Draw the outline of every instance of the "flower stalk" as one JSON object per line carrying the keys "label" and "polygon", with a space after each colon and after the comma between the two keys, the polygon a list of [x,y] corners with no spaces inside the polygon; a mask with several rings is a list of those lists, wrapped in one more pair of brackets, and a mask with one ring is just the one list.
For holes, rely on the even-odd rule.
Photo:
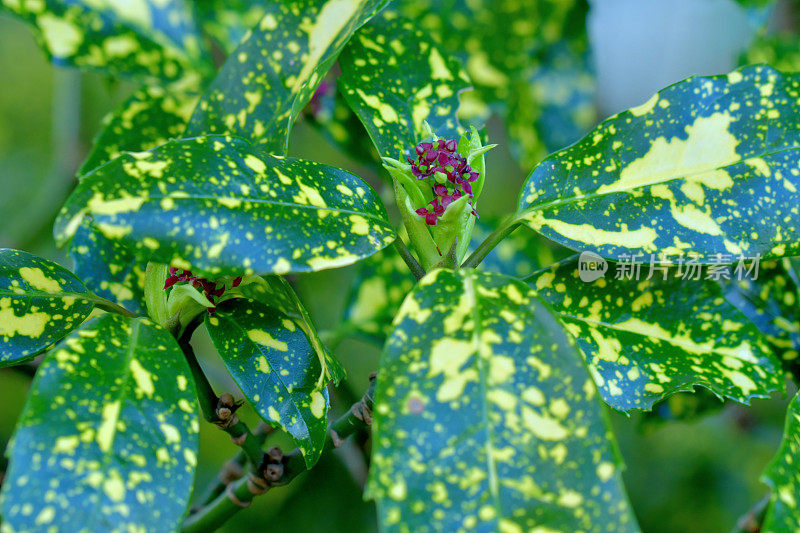
{"label": "flower stalk", "polygon": [[473,127],[469,133],[464,133],[459,140],[438,138],[428,127],[429,137],[416,145],[410,154],[405,155],[405,162],[390,158],[383,158],[384,166],[394,178],[396,198],[410,242],[416,252],[424,271],[440,263],[455,244],[455,264],[459,264],[466,253],[477,216],[476,205],[484,184],[484,154],[496,145],[483,146],[477,130]]}

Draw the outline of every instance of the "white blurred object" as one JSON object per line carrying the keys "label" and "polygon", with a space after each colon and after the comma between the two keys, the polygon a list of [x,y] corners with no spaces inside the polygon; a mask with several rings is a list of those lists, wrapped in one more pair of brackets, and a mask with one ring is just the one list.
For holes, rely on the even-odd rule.
{"label": "white blurred object", "polygon": [[598,80],[598,102],[602,118],[646,101],[657,90],[692,75],[711,75],[729,72],[735,68],[737,57],[752,40],[755,30],[745,11],[732,0],[590,0],[591,8],[588,20],[588,28]]}

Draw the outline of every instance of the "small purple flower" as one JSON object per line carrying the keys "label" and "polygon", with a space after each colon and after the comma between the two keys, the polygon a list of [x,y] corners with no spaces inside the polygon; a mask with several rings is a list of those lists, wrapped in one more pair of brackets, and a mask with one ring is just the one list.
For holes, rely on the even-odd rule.
{"label": "small purple flower", "polygon": [[[427,206],[417,210],[417,214],[425,218],[426,225],[436,225],[438,219],[451,203],[464,196],[469,196],[471,202],[473,193],[470,183],[475,182],[479,176],[467,163],[466,159],[456,152],[459,142],[455,139],[439,139],[432,142],[422,142],[415,146],[414,151],[416,159],[410,156],[406,158],[411,167],[412,174],[419,180],[429,180],[435,197]],[[471,211],[477,216],[474,207]]]}
{"label": "small purple flower", "polygon": [[[169,270],[169,277],[165,280],[164,289],[168,289],[178,283],[188,283],[204,294],[209,301],[214,302],[214,298],[222,296],[227,289],[224,283],[213,281],[193,275],[191,271],[170,267]],[[233,279],[231,283],[231,289],[236,287],[243,281],[241,276]],[[208,310],[213,313],[216,307],[212,307]]]}

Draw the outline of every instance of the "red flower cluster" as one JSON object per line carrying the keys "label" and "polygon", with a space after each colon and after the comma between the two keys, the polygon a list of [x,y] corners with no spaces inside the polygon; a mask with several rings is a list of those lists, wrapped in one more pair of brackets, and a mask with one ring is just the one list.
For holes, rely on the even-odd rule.
{"label": "red flower cluster", "polygon": [[[226,288],[224,284],[220,283],[196,276],[192,275],[191,271],[170,267],[169,270],[169,276],[166,280],[164,286],[165,290],[178,283],[184,282],[189,283],[204,294],[209,301],[214,301],[212,298],[221,296],[225,292]],[[237,287],[242,281],[242,276],[234,278],[232,282],[231,288]]]}
{"label": "red flower cluster", "polygon": [[[426,224],[431,225],[436,225],[438,219],[452,202],[466,195],[472,199],[473,195],[471,184],[479,178],[479,173],[473,170],[465,158],[456,152],[458,144],[457,139],[440,139],[432,142],[421,142],[415,148],[416,159],[407,156],[413,175],[420,180],[431,179],[434,198],[427,207],[417,209],[417,213],[425,218]],[[477,216],[476,212],[473,207],[472,213]]]}

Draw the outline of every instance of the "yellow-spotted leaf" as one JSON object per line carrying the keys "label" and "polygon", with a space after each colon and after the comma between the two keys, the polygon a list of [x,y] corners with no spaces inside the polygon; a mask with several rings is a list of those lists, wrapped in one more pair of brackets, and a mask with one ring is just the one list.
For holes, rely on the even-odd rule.
{"label": "yellow-spotted leaf", "polygon": [[785,258],[778,261],[765,261],[760,263],[757,279],[728,280],[723,283],[726,298],[751,320],[764,335],[773,349],[780,356],[785,369],[800,377],[800,304],[800,279],[797,258]]}
{"label": "yellow-spotted leaf", "polygon": [[505,120],[513,152],[522,167],[528,169],[536,165],[550,152],[571,145],[585,135],[597,122],[595,103],[596,97],[596,82],[590,66],[591,60],[585,41],[578,40],[549,47],[542,58],[532,63],[530,71],[512,84],[507,101],[508,110]]}
{"label": "yellow-spotted leaf", "polygon": [[194,383],[188,366],[175,340],[164,330],[146,320],[130,319],[115,315],[105,315],[88,322],[60,344],[47,356],[35,377],[9,451],[10,465],[0,496],[4,527],[12,531],[176,531],[189,501],[197,457],[199,426]]}
{"label": "yellow-spotted leaf", "polygon": [[440,270],[429,273],[405,300],[382,356],[375,401],[374,440],[368,492],[377,502],[383,531],[635,531],[637,527],[621,483],[620,467],[613,449],[613,440],[596,389],[578,353],[547,308],[526,285],[507,276],[471,270],[456,272]]}
{"label": "yellow-spotted leaf", "polygon": [[198,23],[204,33],[215,40],[225,53],[229,54],[233,52],[246,35],[248,31],[261,21],[266,11],[267,4],[272,3],[261,0],[205,0],[196,4]]}
{"label": "yellow-spotted leaf", "polygon": [[471,122],[486,120],[492,112],[504,118],[513,153],[524,168],[529,169],[549,152],[574,143],[596,124],[594,100],[594,78],[588,61],[585,17],[587,2],[572,0],[399,0],[392,5],[441,45],[443,51],[462,60],[474,88],[463,96],[459,116]]}
{"label": "yellow-spotted leaf", "polygon": [[[139,152],[153,148],[171,139],[180,137],[197,100],[196,96],[186,92],[174,93],[154,86],[140,88],[118,109],[106,117],[104,130],[95,138],[92,151],[82,166],[79,175],[84,175],[118,156],[124,151]],[[136,259],[132,251],[121,243],[106,237],[91,225],[88,220],[80,225],[69,245],[69,253],[75,264],[75,272],[92,291],[133,311],[143,315],[143,298],[144,264]]]}
{"label": "yellow-spotted leaf", "polygon": [[381,156],[394,158],[416,145],[419,139],[427,135],[422,122],[426,121],[440,137],[457,138],[460,134],[455,116],[459,106],[458,93],[468,87],[469,82],[459,62],[443,54],[430,36],[419,30],[410,21],[380,15],[359,31],[340,57],[341,74],[338,83],[348,103],[358,116],[369,133]]}
{"label": "yellow-spotted leaf", "polygon": [[385,4],[387,0],[303,0],[290,2],[279,1],[266,4],[264,16],[232,53],[201,100],[187,130],[187,135],[229,134],[244,138],[272,154],[286,154],[289,134],[295,120],[310,99],[350,36]]}
{"label": "yellow-spotted leaf", "polygon": [[320,387],[332,379],[336,385],[345,377],[345,372],[339,361],[330,353],[321,340],[309,314],[295,292],[286,280],[280,276],[274,275],[265,277],[255,276],[246,276],[239,285],[227,291],[221,301],[231,298],[247,298],[268,306],[289,319],[304,333],[309,343],[319,359],[321,369],[318,379]]}
{"label": "yellow-spotted leaf", "polygon": [[33,356],[68,334],[77,327],[89,316],[97,299],[76,276],[61,266],[23,251],[0,248],[0,342],[0,367],[15,364]]}
{"label": "yellow-spotted leaf", "polygon": [[182,137],[187,123],[197,102],[198,95],[191,91],[170,91],[157,86],[145,86],[136,91],[117,109],[104,118],[104,127],[94,140],[92,150],[77,173],[82,176],[120,155],[123,151],[138,152],[153,148],[170,140]]}
{"label": "yellow-spotted leaf", "polygon": [[205,323],[212,340],[229,372],[242,392],[261,418],[273,426],[281,427],[290,434],[302,452],[307,466],[311,468],[322,454],[327,434],[328,393],[325,383],[320,384],[318,379],[322,371],[319,360],[300,323],[270,306],[253,300],[234,299],[220,305],[213,314],[206,315]]}
{"label": "yellow-spotted leaf", "polygon": [[694,257],[703,262],[731,262],[740,256],[769,258],[800,253],[800,207],[796,201],[800,178],[796,171],[800,154],[800,78],[763,66],[747,67],[722,76],[690,78],[660,91],[644,104],[606,120],[580,142],[547,158],[530,175],[520,195],[518,210],[519,219],[551,239],[576,250],[590,249],[607,258],[622,259],[635,253],[657,253],[674,262],[679,255]]}
{"label": "yellow-spotted leaf", "polygon": [[[387,248],[359,264],[357,272],[347,296],[345,307],[345,320],[352,329],[381,345],[391,332],[393,319],[403,300],[415,285],[415,280],[402,258],[392,249]],[[481,270],[517,277],[525,276],[554,261],[553,250],[547,247],[548,241],[536,235],[526,235],[530,230],[516,232],[497,245],[481,263]],[[482,219],[476,222],[469,250],[474,250],[496,228]]]}
{"label": "yellow-spotted leaf", "polygon": [[1,5],[32,25],[42,47],[54,64],[101,70],[114,75],[155,83],[181,80],[194,83],[210,69],[205,57],[189,0],[174,0],[127,2],[108,0],[43,0],[39,1],[3,0]]}
{"label": "yellow-spotted leaf", "polygon": [[310,161],[266,155],[243,140],[229,137],[206,136],[169,142],[152,150],[140,153],[124,154],[83,178],[59,214],[54,231],[57,241],[62,244],[69,240],[86,217],[107,238],[124,243],[142,257],[214,277],[255,273],[281,273],[317,270],[348,265],[379,250],[392,241],[394,234],[381,201],[370,187],[357,177],[344,171]]}
{"label": "yellow-spotted leaf", "polygon": [[399,0],[392,5],[401,13],[414,21],[450,53],[462,59],[481,101],[492,105],[505,103],[514,87],[514,81],[521,79],[537,64],[546,48],[570,36],[570,23],[582,34],[584,25],[583,18],[585,3],[578,0],[452,0],[444,2],[439,0]]}
{"label": "yellow-spotted leaf", "polygon": [[548,302],[582,351],[605,402],[617,410],[650,409],[655,402],[679,391],[691,391],[695,385],[705,386],[719,396],[746,403],[752,398],[765,397],[775,390],[783,390],[784,380],[780,362],[760,332],[747,316],[726,300],[718,282],[703,278],[695,279],[686,265],[681,273],[674,269],[650,272],[649,265],[640,265],[639,279],[625,277],[611,266],[604,276],[590,283],[581,280],[577,261],[572,257],[539,272],[527,280],[541,298]]}
{"label": "yellow-spotted leaf", "polygon": [[800,526],[800,509],[797,504],[800,499],[800,472],[797,467],[800,456],[800,395],[796,395],[788,407],[783,438],[780,448],[762,475],[762,481],[770,486],[772,492],[768,508],[762,524],[761,531],[773,533],[788,533],[797,531]]}

